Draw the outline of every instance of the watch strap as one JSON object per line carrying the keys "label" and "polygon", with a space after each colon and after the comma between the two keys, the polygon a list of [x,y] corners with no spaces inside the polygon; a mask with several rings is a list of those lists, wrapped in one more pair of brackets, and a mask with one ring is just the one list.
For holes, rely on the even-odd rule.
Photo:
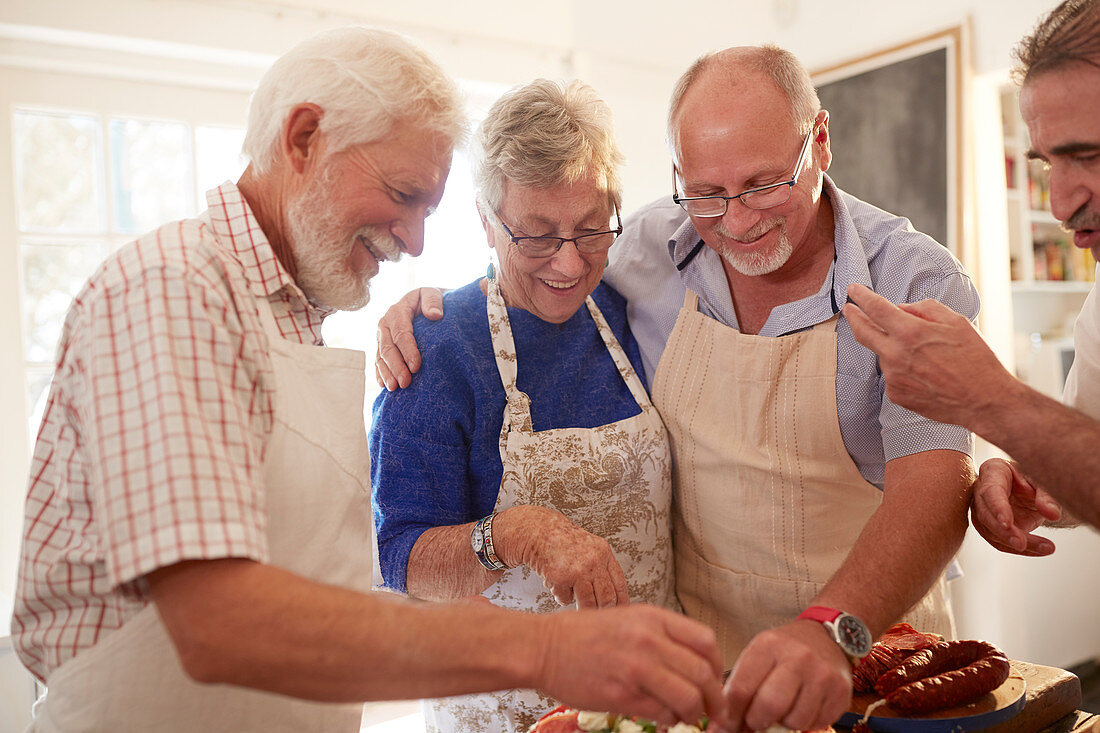
{"label": "watch strap", "polygon": [[480,535],[480,542],[475,541],[471,543],[475,549],[475,553],[479,561],[486,569],[493,570],[507,569],[507,565],[497,556],[493,542],[492,528],[495,512],[475,522],[473,530],[474,536]]}
{"label": "watch strap", "polygon": [[824,623],[833,621],[841,615],[841,611],[833,608],[821,606],[811,606],[806,609],[797,616],[797,619],[806,619]]}

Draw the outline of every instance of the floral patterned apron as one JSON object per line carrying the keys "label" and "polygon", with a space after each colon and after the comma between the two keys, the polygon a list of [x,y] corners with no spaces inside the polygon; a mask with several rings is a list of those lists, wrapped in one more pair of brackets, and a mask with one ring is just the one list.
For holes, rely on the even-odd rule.
{"label": "floral patterned apron", "polygon": [[[497,280],[490,279],[487,301],[488,318],[497,365],[508,398],[499,442],[503,473],[495,511],[527,503],[557,509],[585,530],[607,539],[625,574],[631,601],[679,609],[675,596],[670,534],[671,485],[667,434],[634,369],[591,297],[584,301],[619,372],[642,411],[638,415],[594,428],[563,428],[535,432],[532,428],[529,397],[516,387],[517,358],[508,316]],[[429,731],[484,733],[522,731],[559,703],[533,690],[508,690],[496,693],[462,696],[426,701],[425,714]],[[482,594],[496,605],[521,611],[552,612],[562,609],[540,578],[526,566],[509,569]]]}

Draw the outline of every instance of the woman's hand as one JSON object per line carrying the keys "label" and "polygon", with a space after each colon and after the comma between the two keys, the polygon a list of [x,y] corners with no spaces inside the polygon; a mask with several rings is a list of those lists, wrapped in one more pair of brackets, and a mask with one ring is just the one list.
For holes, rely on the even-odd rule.
{"label": "woman's hand", "polygon": [[494,544],[498,556],[509,566],[526,565],[542,578],[560,604],[567,605],[575,601],[579,608],[605,607],[629,604],[629,598],[625,576],[607,541],[582,529],[559,512],[541,506],[521,505],[498,512],[493,524]]}

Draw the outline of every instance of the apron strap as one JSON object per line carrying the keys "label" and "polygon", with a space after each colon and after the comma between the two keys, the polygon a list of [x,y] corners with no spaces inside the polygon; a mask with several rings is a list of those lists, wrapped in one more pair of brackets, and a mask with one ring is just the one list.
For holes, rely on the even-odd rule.
{"label": "apron strap", "polygon": [[694,312],[698,311],[698,296],[694,291],[689,288],[685,289],[685,296],[682,308]]}
{"label": "apron strap", "polygon": [[487,299],[486,307],[495,359],[504,389],[509,397],[516,391],[517,367],[516,351],[509,319],[497,277],[488,278]]}
{"label": "apron strap", "polygon": [[585,303],[603,341],[621,376],[640,408],[644,411],[650,406],[650,399],[636,372],[630,362],[628,357],[592,298],[587,296]]}

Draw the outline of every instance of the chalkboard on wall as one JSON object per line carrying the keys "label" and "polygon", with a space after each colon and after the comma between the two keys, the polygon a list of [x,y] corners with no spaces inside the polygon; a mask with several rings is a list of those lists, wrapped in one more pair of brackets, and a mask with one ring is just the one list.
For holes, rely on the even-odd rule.
{"label": "chalkboard on wall", "polygon": [[960,232],[958,89],[958,45],[962,29],[955,29],[813,74],[823,108],[829,111],[832,160],[829,175],[842,190],[895,214],[909,218],[915,228],[930,235],[958,256]]}

